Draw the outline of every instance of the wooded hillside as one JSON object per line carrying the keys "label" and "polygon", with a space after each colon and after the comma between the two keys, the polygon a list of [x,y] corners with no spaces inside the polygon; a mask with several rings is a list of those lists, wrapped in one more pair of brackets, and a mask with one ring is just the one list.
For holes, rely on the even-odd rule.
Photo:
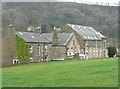
{"label": "wooded hillside", "polygon": [[[8,27],[9,21],[12,17],[13,18],[16,26],[16,30],[21,31],[26,31],[28,26],[38,26],[42,25],[43,28],[44,26],[43,32],[51,32],[54,26],[58,27],[62,27],[67,23],[77,24],[82,25],[86,25],[91,26],[97,30],[101,31],[103,34],[109,38],[112,38],[114,42],[112,43],[116,43],[117,42],[118,30],[118,12],[117,7],[99,6],[96,5],[96,6],[75,3],[71,3],[65,2],[66,3],[60,2],[31,2],[33,3],[28,2],[24,3],[20,2],[14,2],[9,3],[3,3],[2,21],[3,27],[4,28]],[[3,28],[3,35],[5,34],[5,30]],[[117,44],[113,44],[115,45]]]}

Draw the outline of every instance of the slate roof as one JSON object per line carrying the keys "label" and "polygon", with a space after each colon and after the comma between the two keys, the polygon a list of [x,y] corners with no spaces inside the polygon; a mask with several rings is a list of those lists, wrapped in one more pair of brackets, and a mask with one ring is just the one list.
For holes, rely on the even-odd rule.
{"label": "slate roof", "polygon": [[[53,33],[45,33],[39,34],[41,33],[26,32],[16,32],[16,34],[22,38],[27,42],[29,43],[30,42],[37,42],[48,43],[52,43],[53,39]],[[59,37],[58,42],[59,45],[66,45],[68,41],[69,41],[73,34],[74,33],[59,33],[58,36]]]}
{"label": "slate roof", "polygon": [[[61,45],[66,45],[67,43],[70,39],[72,37],[73,33],[59,33],[58,36],[59,40],[58,38],[58,44]],[[52,42],[53,38],[53,33],[43,33],[42,35],[47,39]]]}
{"label": "slate roof", "polygon": [[69,26],[79,34],[86,40],[102,40],[102,38],[107,38],[101,34],[101,33],[96,31],[94,28],[87,26],[76,25],[72,24],[68,24]]}
{"label": "slate roof", "polygon": [[46,43],[50,43],[50,41],[49,41],[42,36],[42,35],[38,33],[26,32],[17,32],[15,33],[27,42],[29,43],[30,42],[39,42]]}

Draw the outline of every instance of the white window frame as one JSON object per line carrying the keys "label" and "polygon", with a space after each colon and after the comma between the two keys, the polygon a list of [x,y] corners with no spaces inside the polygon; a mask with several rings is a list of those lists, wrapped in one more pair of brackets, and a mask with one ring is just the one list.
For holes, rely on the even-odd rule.
{"label": "white window frame", "polygon": [[33,58],[31,56],[29,60],[30,60],[30,63],[33,62]]}
{"label": "white window frame", "polygon": [[48,47],[49,46],[45,45],[45,52],[48,52]]}
{"label": "white window frame", "polygon": [[67,56],[70,56],[70,49],[68,49],[67,52]]}
{"label": "white window frame", "polygon": [[71,56],[73,56],[75,54],[73,49],[71,49]]}
{"label": "white window frame", "polygon": [[67,56],[71,56],[75,55],[74,50],[70,48],[67,50]]}
{"label": "white window frame", "polygon": [[93,51],[94,52],[97,50],[94,48]]}
{"label": "white window frame", "polygon": [[88,53],[88,50],[86,48],[86,53]]}
{"label": "white window frame", "polygon": [[17,59],[13,59],[13,64],[18,64],[19,62],[19,60]]}
{"label": "white window frame", "polygon": [[98,48],[96,48],[96,52],[98,53]]}

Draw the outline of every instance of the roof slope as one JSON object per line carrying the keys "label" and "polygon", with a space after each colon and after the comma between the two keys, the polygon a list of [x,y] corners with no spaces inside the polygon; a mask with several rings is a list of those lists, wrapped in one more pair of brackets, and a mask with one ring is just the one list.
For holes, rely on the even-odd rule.
{"label": "roof slope", "polygon": [[[41,33],[26,32],[16,32],[16,34],[22,38],[27,42],[36,42],[49,43],[53,43],[53,33],[45,33],[39,34]],[[73,34],[74,33],[59,33],[58,36],[59,40],[58,38],[58,44],[61,45],[66,45],[68,41],[69,41]]]}
{"label": "roof slope", "polygon": [[42,36],[42,35],[38,33],[26,32],[16,32],[16,34],[22,38],[27,42],[39,42],[46,43],[50,43],[50,41],[49,41]]}
{"label": "roof slope", "polygon": [[94,28],[87,26],[76,25],[72,24],[68,24],[71,28],[79,34],[86,40],[102,40],[102,38],[107,38],[101,34],[101,33],[96,31]]}
{"label": "roof slope", "polygon": [[[58,38],[58,44],[61,45],[66,45],[68,41],[69,41],[73,34],[74,33],[59,33],[58,36],[59,40]],[[47,39],[52,42],[53,40],[53,33],[43,33],[42,35]]]}

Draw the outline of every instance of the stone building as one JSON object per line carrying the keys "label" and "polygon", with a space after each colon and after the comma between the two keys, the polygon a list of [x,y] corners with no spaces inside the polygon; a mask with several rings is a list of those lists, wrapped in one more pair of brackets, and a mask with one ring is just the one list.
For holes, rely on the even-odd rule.
{"label": "stone building", "polygon": [[80,50],[79,45],[74,34],[72,33],[60,33],[56,32],[52,33],[41,33],[25,32],[17,32],[16,34],[23,39],[24,39],[24,41],[30,45],[30,52],[32,55],[30,59],[30,62],[38,62],[43,61],[58,60],[62,60],[72,58],[76,57],[73,55],[81,53],[80,52]]}
{"label": "stone building", "polygon": [[51,41],[53,43],[49,45],[49,55],[51,60],[58,60],[56,59],[60,60],[61,58],[61,60],[65,59],[74,58],[75,56],[76,55],[80,53],[80,50],[78,42],[76,39],[75,35],[72,33],[58,33],[57,37],[55,34],[56,33],[44,33],[43,36],[47,37],[45,38]]}
{"label": "stone building", "polygon": [[75,34],[77,40],[78,40],[80,48],[80,54],[85,55],[86,57],[86,59],[91,58],[102,58],[107,57],[107,52],[108,54],[106,44],[107,44],[106,37],[101,34],[101,33],[96,31],[94,28],[87,26],[83,26],[71,24],[66,24],[60,32],[73,33]]}
{"label": "stone building", "polygon": [[[31,53],[30,62],[38,62],[45,61],[58,60],[62,60],[74,58],[79,58],[79,56],[82,60],[83,55],[85,59],[93,58],[102,58],[107,57],[107,53],[108,53],[106,48],[107,44],[106,37],[101,34],[101,33],[97,31],[93,28],[88,26],[83,26],[71,24],[67,24],[60,30],[56,30],[52,33],[41,33],[40,28],[40,27],[34,29],[34,32],[32,32],[29,28],[29,32],[16,32],[15,30],[15,26],[10,24],[7,32],[5,37],[3,37],[2,48],[3,52],[2,53],[2,65],[4,66],[8,66],[12,65],[13,61],[16,57],[16,40],[15,33],[20,37],[27,43],[30,45],[29,52]],[[19,59],[17,61],[19,64]]]}

